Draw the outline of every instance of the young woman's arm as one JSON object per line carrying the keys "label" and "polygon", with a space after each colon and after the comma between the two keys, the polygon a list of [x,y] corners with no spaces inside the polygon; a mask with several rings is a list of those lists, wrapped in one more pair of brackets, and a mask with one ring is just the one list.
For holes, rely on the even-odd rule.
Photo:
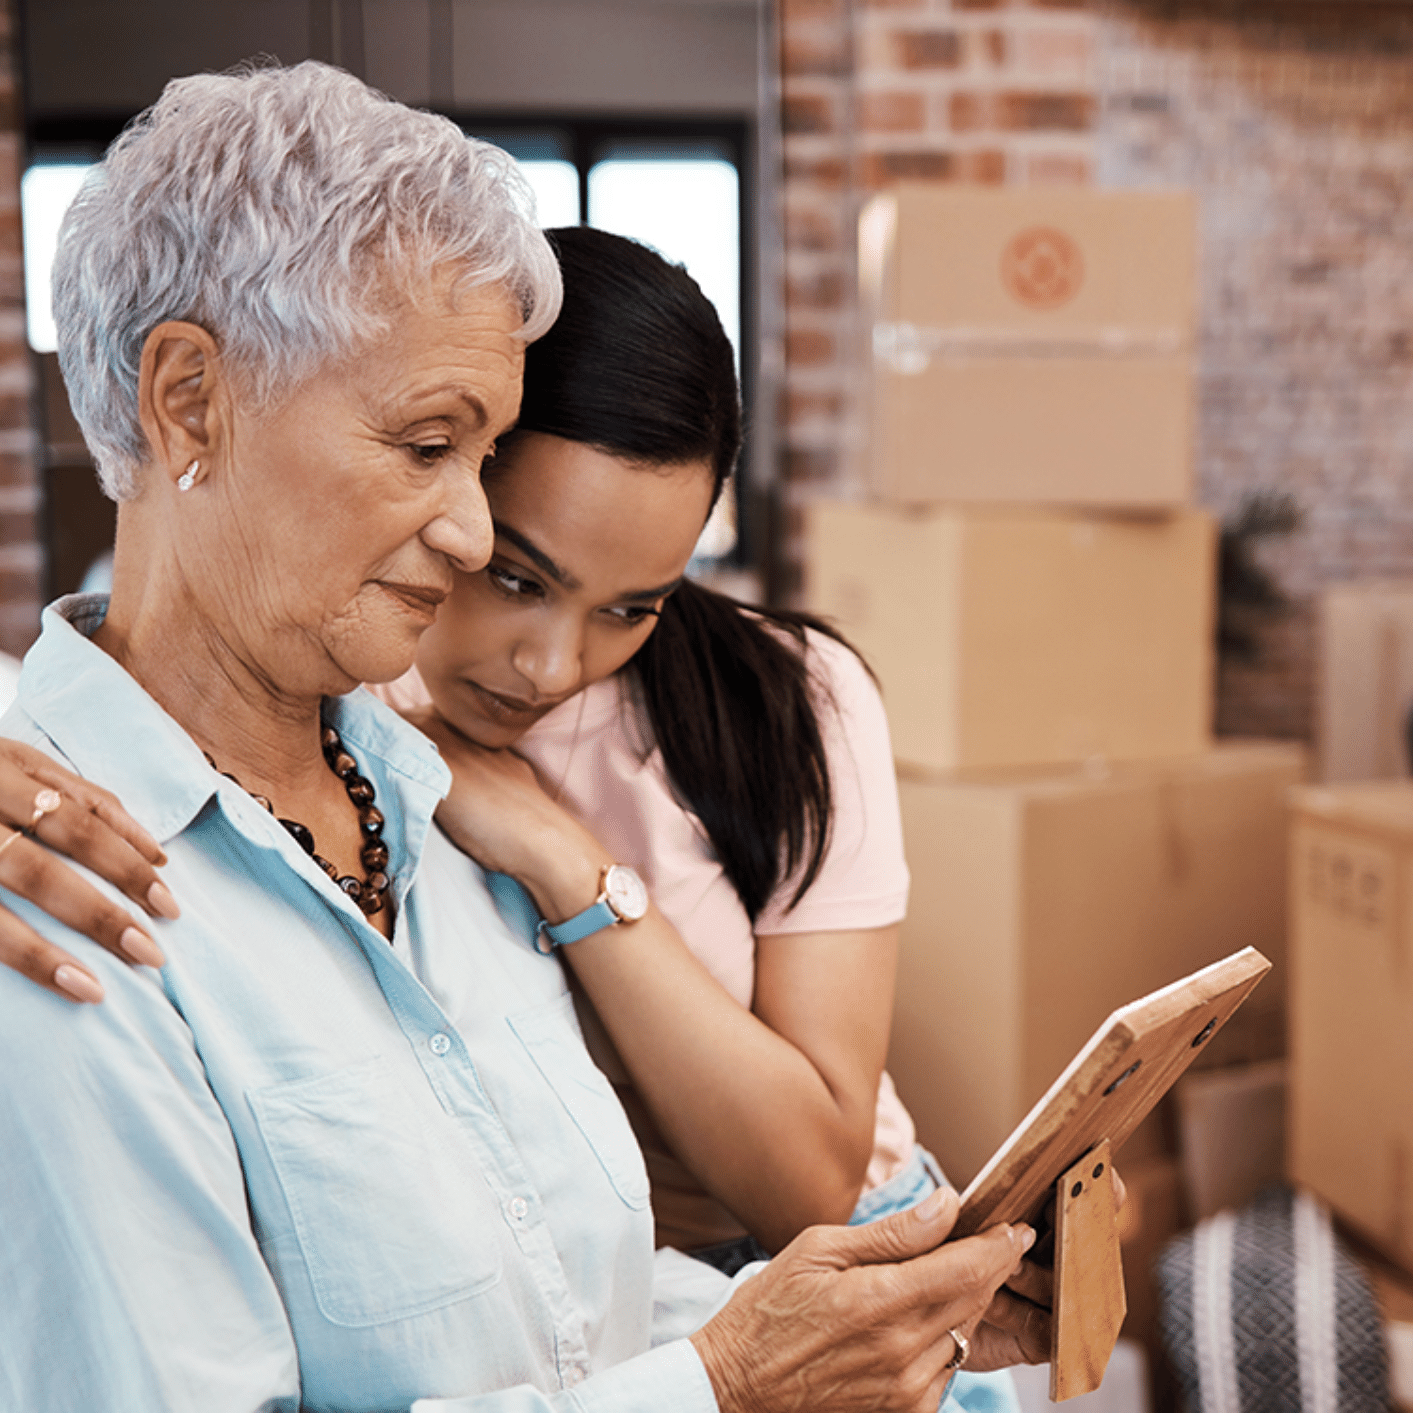
{"label": "young woman's arm", "polygon": [[[778,1249],[809,1224],[846,1221],[855,1205],[873,1146],[876,1106],[892,1004],[895,928],[759,938],[754,1009],[748,1012],[717,983],[655,906],[637,923],[612,927],[563,949],[668,1144],[699,1181],[769,1249]],[[564,921],[595,900],[602,866],[616,861],[589,831],[541,791],[528,764],[508,752],[483,751],[433,719],[416,723],[436,739],[456,778],[437,819],[453,841],[487,867],[517,877],[550,923]]]}
{"label": "young woman's arm", "polygon": [[[179,913],[174,899],[155,869],[167,860],[158,843],[124,809],[113,795],[70,773],[45,754],[22,742],[0,739],[0,882],[45,912],[129,962],[160,966],[164,957],[144,926],[126,909],[111,900],[64,863],[50,848],[71,858],[108,880],[151,916],[172,918]],[[104,991],[92,972],[64,950],[43,938],[17,914],[0,906],[0,963],[70,1001],[102,1001]],[[48,791],[58,793],[58,806],[40,811],[38,804],[53,805]]]}

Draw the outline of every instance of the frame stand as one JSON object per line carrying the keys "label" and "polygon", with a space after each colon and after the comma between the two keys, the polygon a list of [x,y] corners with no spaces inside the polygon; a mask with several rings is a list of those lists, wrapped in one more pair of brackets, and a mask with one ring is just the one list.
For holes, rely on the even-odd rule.
{"label": "frame stand", "polygon": [[1050,1399],[1057,1402],[1099,1389],[1127,1310],[1118,1232],[1118,1206],[1113,1182],[1110,1143],[1105,1139],[1059,1179],[1056,1186],[1054,1321],[1051,1358]]}

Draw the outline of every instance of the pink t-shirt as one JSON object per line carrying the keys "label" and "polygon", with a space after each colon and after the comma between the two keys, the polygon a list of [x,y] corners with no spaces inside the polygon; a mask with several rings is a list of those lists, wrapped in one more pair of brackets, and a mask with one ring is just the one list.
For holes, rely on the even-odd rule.
{"label": "pink t-shirt", "polygon": [[[754,987],[755,935],[872,929],[900,922],[906,911],[908,883],[887,720],[877,689],[855,654],[832,639],[809,633],[810,658],[834,798],[834,814],[827,853],[814,883],[795,907],[789,908],[794,882],[779,886],[752,928],[742,903],[719,865],[700,821],[676,799],[628,673],[599,682],[542,718],[515,747],[534,764],[560,801],[586,823],[609,852],[641,873],[655,902],[703,965],[733,998],[749,1009]],[[744,1229],[672,1155],[593,1018],[586,1018],[586,1041],[619,1092],[647,1157],[660,1240],[686,1249],[738,1237]],[[913,1151],[914,1127],[885,1073],[880,1086],[874,1152],[866,1177],[866,1191],[895,1175]],[[415,671],[378,692],[390,704],[403,709],[427,704],[426,691]]]}

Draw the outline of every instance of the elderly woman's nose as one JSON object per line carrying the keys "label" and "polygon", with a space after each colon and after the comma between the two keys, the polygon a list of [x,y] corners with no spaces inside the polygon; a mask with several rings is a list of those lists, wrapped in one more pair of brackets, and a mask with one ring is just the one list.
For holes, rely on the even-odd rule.
{"label": "elderly woman's nose", "polygon": [[448,487],[440,511],[423,529],[421,538],[428,547],[448,558],[456,569],[466,573],[478,572],[489,562],[494,544],[494,533],[489,507],[478,476],[467,475],[458,478]]}
{"label": "elderly woman's nose", "polygon": [[557,697],[571,693],[580,685],[582,673],[582,634],[577,627],[566,624],[546,624],[543,632],[523,638],[517,644],[512,654],[512,665],[523,678],[532,684],[539,697]]}

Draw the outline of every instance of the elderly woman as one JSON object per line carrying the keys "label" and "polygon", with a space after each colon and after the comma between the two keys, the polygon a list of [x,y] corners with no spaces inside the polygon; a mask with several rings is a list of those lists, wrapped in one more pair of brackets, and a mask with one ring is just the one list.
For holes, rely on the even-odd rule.
{"label": "elderly woman", "polygon": [[935,1409],[969,1329],[976,1368],[1037,1356],[1044,1323],[999,1290],[1031,1238],[1017,1227],[942,1246],[956,1209],[950,1192],[871,1228],[811,1230],[736,1291],[708,1267],[654,1251],[645,1169],[621,1110],[581,1045],[561,966],[512,933],[493,907],[482,873],[430,826],[448,774],[429,743],[354,686],[401,675],[458,570],[480,568],[492,545],[478,467],[516,416],[523,349],[554,318],[558,277],[509,162],[441,120],[410,112],[327,67],[178,81],[117,145],[70,213],[55,272],[62,360],[79,420],[120,508],[113,596],[57,604],[26,664],[9,729],[121,798],[166,851],[182,918],[153,923],[169,959],[162,973],[131,968],[12,897],[10,904],[102,978],[108,1004],[76,1009],[7,971],[0,975],[0,1180],[6,1199],[0,1238],[0,1404],[26,1409],[240,1410],[726,1410]]}

